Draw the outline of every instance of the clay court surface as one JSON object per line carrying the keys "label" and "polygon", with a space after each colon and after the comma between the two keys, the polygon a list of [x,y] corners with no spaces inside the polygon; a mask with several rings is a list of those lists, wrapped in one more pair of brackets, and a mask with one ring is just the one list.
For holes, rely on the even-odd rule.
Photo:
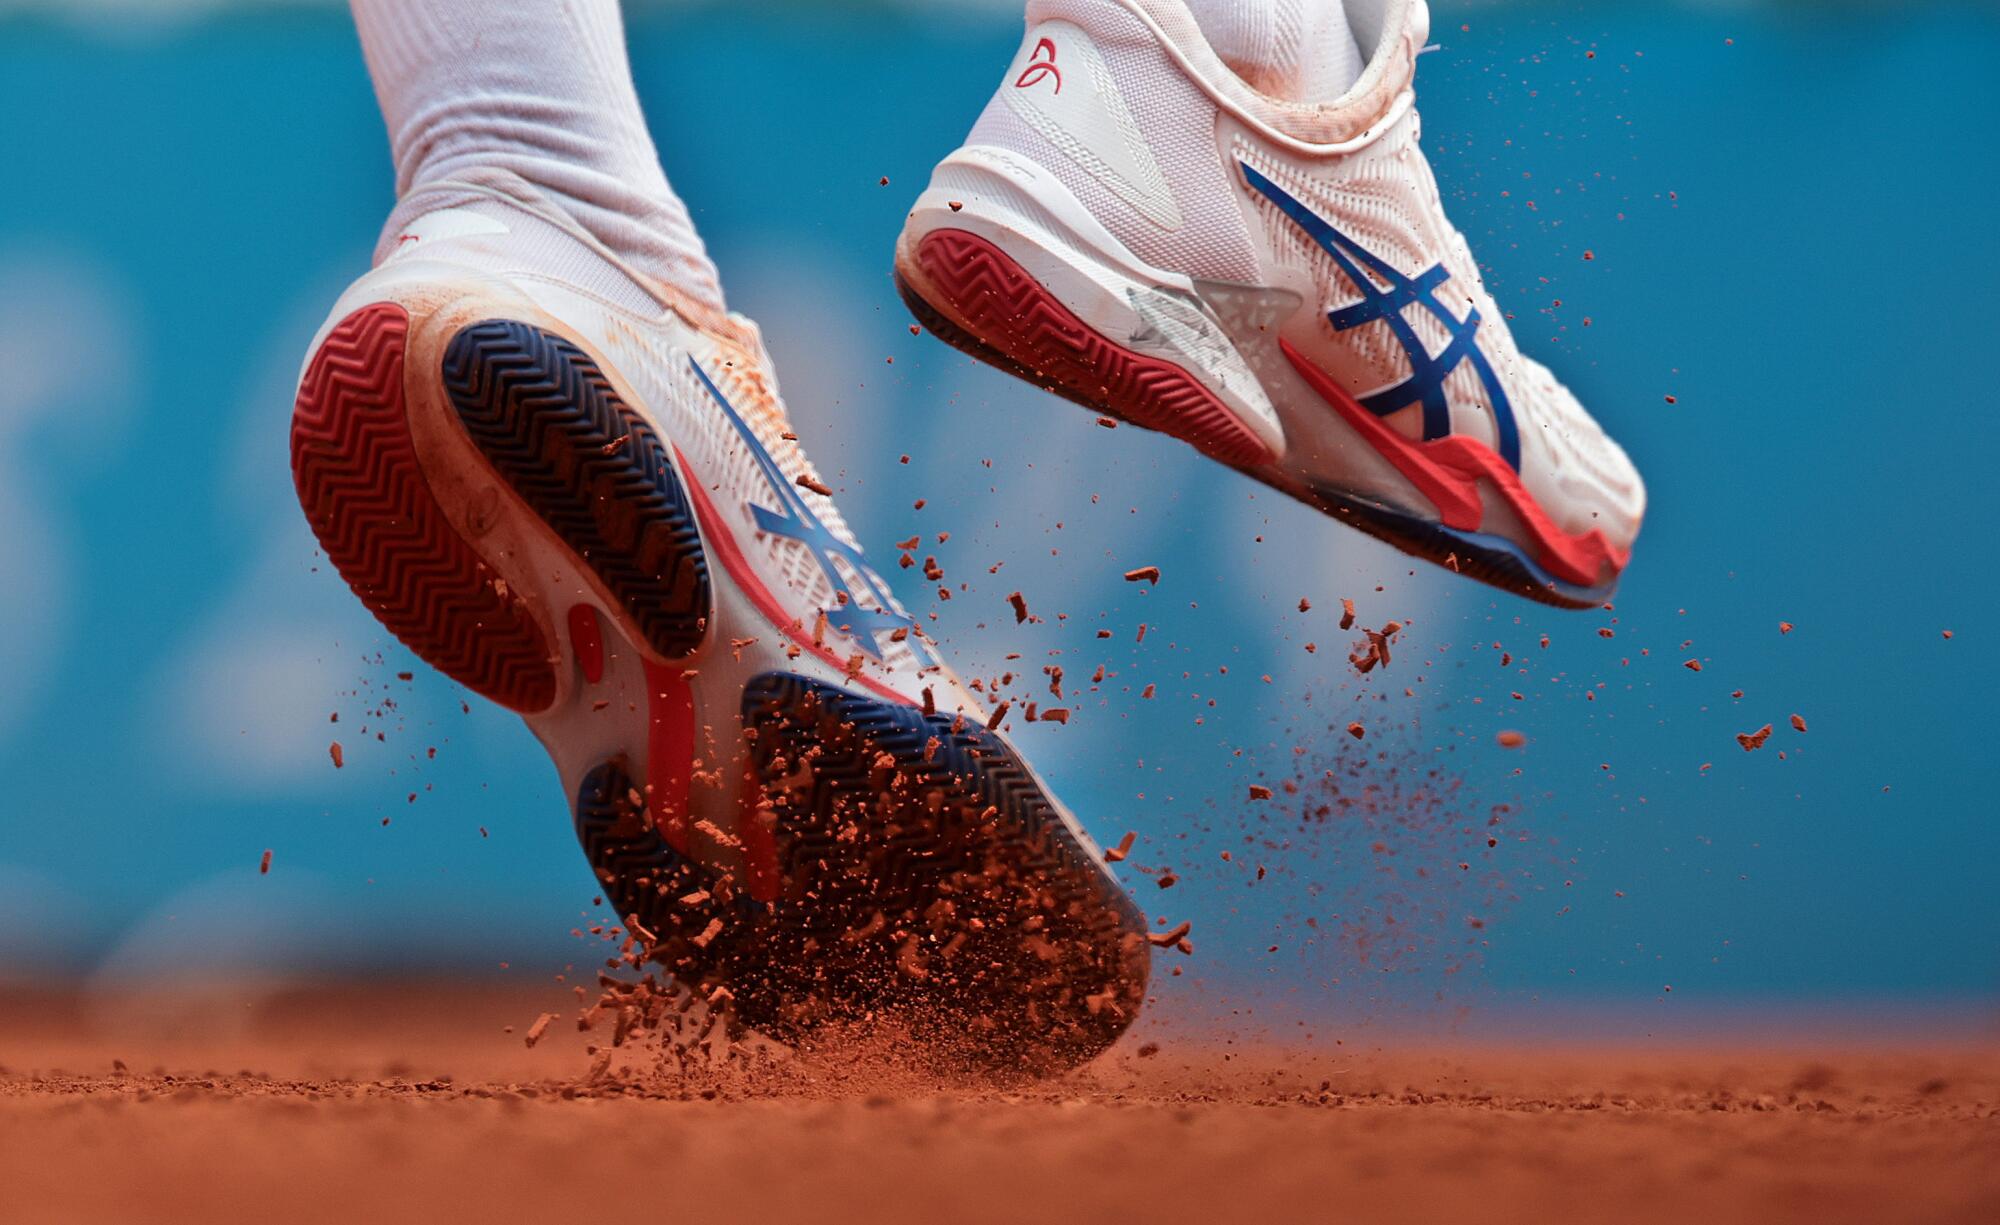
{"label": "clay court surface", "polygon": [[2000,1045],[1971,1042],[1784,1047],[1599,1044],[1561,1049],[1493,1044],[1287,1048],[1158,1033],[1159,1052],[1141,1059],[1134,1044],[1064,1081],[1009,1086],[926,1082],[856,1058],[694,1078],[635,1067],[589,1082],[591,1062],[567,1014],[532,1052],[520,1041],[538,1006],[522,998],[442,990],[291,995],[230,1006],[222,995],[193,1008],[13,997],[0,1005],[0,1218],[10,1221],[724,1220],[1011,1221],[1429,1220],[1476,1221],[2000,1221]]}

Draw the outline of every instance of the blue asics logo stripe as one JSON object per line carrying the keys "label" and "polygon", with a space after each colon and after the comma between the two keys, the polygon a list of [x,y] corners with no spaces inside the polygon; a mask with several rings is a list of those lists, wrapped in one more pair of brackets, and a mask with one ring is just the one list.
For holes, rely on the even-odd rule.
{"label": "blue asics logo stripe", "polygon": [[[1332,258],[1364,296],[1360,302],[1327,314],[1336,331],[1349,331],[1379,320],[1385,323],[1402,346],[1411,365],[1411,376],[1399,384],[1360,398],[1360,403],[1379,418],[1418,403],[1423,406],[1423,437],[1428,442],[1451,434],[1449,406],[1444,390],[1445,381],[1462,364],[1470,361],[1485,387],[1497,426],[1500,456],[1512,469],[1520,468],[1520,444],[1517,423],[1507,394],[1476,340],[1481,317],[1476,307],[1461,321],[1434,296],[1451,278],[1441,263],[1411,279],[1339,231],[1334,226],[1248,164],[1240,164],[1247,182],[1275,205]],[[1412,305],[1427,310],[1449,332],[1446,348],[1433,357],[1403,312]]]}
{"label": "blue asics logo stripe", "polygon": [[[854,638],[866,654],[879,661],[883,658],[877,635],[903,630],[920,666],[936,666],[915,631],[915,619],[898,611],[891,593],[866,563],[860,551],[825,528],[785,474],[699,363],[690,358],[690,367],[743,439],[782,506],[779,512],[754,503],[747,504],[760,531],[803,543],[811,552],[837,594],[836,607],[824,610],[828,625]],[[865,608],[858,603],[846,575],[853,574],[865,587],[877,607]]]}

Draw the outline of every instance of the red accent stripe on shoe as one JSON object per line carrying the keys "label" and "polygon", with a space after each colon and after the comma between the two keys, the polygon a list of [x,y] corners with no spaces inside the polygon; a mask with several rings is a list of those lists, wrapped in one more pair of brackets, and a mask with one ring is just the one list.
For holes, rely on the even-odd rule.
{"label": "red accent stripe on shoe", "polygon": [[922,239],[915,258],[940,300],[978,340],[1030,373],[1032,378],[1131,423],[1183,439],[1213,459],[1238,467],[1256,467],[1274,459],[1268,446],[1205,386],[1178,365],[1126,349],[1089,327],[998,246],[970,232],[940,229]]}
{"label": "red accent stripe on shoe", "polygon": [[766,903],[778,901],[783,889],[776,840],[777,813],[769,802],[760,780],[752,769],[746,773],[739,825],[739,834],[743,849],[746,890],[754,900]]}
{"label": "red accent stripe on shoe", "polygon": [[1519,475],[1489,448],[1470,438],[1455,435],[1425,442],[1412,441],[1390,427],[1282,338],[1281,349],[1302,378],[1435,506],[1445,527],[1473,533],[1482,529],[1484,506],[1479,485],[1482,480],[1491,484],[1532,537],[1536,560],[1548,571],[1570,582],[1592,587],[1618,575],[1630,559],[1630,550],[1614,547],[1600,529],[1571,534],[1559,528],[1520,481]]}
{"label": "red accent stripe on shoe", "polygon": [[313,356],[297,397],[291,440],[295,485],[306,516],[330,560],[367,607],[397,638],[439,670],[490,699],[526,714],[550,707],[558,690],[548,637],[522,599],[508,593],[472,546],[453,527],[422,473],[406,412],[404,380],[408,316],[401,306],[385,303],[363,308],[339,323]]}
{"label": "red accent stripe on shoe", "polygon": [[647,769],[647,806],[651,821],[667,844],[682,855],[688,854],[691,774],[696,742],[693,698],[690,685],[682,667],[643,660],[648,687],[649,725]]}
{"label": "red accent stripe on shoe", "polygon": [[595,608],[587,604],[579,604],[569,609],[568,618],[571,646],[587,683],[594,685],[601,681],[604,674],[605,658],[601,626]]}
{"label": "red accent stripe on shoe", "polygon": [[[648,689],[649,719],[645,800],[649,821],[669,847],[682,856],[690,856],[692,780],[697,734],[693,694],[688,676],[682,666],[643,660]],[[736,834],[742,855],[745,887],[754,901],[774,902],[780,893],[774,817],[753,772],[747,776]]]}

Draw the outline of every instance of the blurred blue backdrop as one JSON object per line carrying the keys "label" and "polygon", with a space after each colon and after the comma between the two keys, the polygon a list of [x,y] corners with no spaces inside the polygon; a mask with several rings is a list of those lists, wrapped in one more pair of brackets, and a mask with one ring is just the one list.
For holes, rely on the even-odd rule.
{"label": "blurred blue backdrop", "polygon": [[[1168,1016],[1250,1009],[1341,1025],[1404,1016],[1616,1016],[1653,1028],[1690,1016],[1986,1009],[2000,997],[1991,606],[1989,462],[2000,450],[1986,350],[1999,309],[2000,17],[1987,5],[1460,5],[1443,1],[1419,79],[1427,142],[1452,207],[1528,349],[1556,366],[1625,442],[1650,478],[1653,516],[1615,612],[1564,615],[1439,579],[1154,437],[1116,432],[909,332],[886,271],[905,207],[984,102],[1020,31],[1010,5],[639,7],[630,18],[636,74],[667,165],[721,263],[734,304],[764,322],[802,431],[873,551],[916,530],[953,533],[938,555],[973,591],[939,607],[943,637],[968,674],[1061,661],[1073,682],[1103,662],[1111,673],[1071,724],[1022,734],[1044,772],[1102,839],[1141,834],[1135,866],[1179,872],[1175,889],[1132,876],[1149,910],[1195,921],[1196,957],[1160,989]],[[537,980],[597,954],[573,937],[594,893],[547,763],[517,721],[472,702],[394,645],[320,562],[289,492],[285,426],[302,348],[335,294],[363,268],[393,190],[383,136],[352,29],[339,6],[219,5],[172,21],[143,5],[0,5],[0,695],[0,980],[398,971]],[[1356,755],[1381,798],[1345,815],[1299,820],[1310,795],[1246,804],[1248,783],[1320,778]],[[1335,621],[1345,595],[1368,622],[1413,621],[1393,669],[1356,679]],[[1005,595],[1070,619],[1016,628]],[[1121,570],[1161,563],[1157,590],[1122,583]],[[1744,753],[1734,734],[1778,725],[1765,751]],[[1375,729],[1366,746],[1341,747],[1356,716]]]}

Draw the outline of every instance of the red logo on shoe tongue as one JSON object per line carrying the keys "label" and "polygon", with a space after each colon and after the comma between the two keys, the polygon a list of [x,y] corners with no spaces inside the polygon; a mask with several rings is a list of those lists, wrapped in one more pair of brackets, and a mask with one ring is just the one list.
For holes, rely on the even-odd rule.
{"label": "red logo on shoe tongue", "polygon": [[1055,83],[1054,93],[1059,94],[1062,86],[1061,70],[1056,66],[1057,48],[1051,39],[1043,38],[1039,42],[1032,57],[1032,62],[1016,81],[1015,88],[1026,89],[1048,78],[1053,78]]}

